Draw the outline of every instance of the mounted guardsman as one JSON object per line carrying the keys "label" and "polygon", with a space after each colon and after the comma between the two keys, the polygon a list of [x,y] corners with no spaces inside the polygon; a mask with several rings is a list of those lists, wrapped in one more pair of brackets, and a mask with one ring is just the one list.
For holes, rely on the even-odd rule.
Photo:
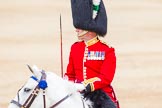
{"label": "mounted guardsman", "polygon": [[82,92],[84,91],[85,98],[90,98],[93,102],[94,100],[94,107],[97,108],[119,108],[119,105],[117,100],[113,89],[111,85],[112,80],[113,80],[116,68],[116,59],[115,52],[114,48],[109,46],[99,39],[99,37],[103,37],[106,35],[107,31],[107,16],[106,12],[105,7],[102,0],[71,0],[72,16],[73,20],[73,24],[76,29],[77,34],[79,41],[74,43],[71,47],[71,49],[69,57],[69,62],[67,68],[67,70],[64,76],[64,77],[73,82],[76,83],[76,87],[78,87],[78,90]]}

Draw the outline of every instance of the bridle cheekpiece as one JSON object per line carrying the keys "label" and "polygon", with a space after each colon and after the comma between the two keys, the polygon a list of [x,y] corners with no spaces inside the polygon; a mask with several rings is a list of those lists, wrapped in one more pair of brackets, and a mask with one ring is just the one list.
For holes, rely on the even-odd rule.
{"label": "bridle cheekpiece", "polygon": [[19,92],[21,89],[19,90],[17,94],[18,98],[18,101],[12,100],[11,99],[11,103],[12,103],[16,105],[21,108],[30,108],[31,105],[36,97],[40,91],[41,88],[43,90],[43,94],[44,108],[46,108],[45,92],[45,90],[48,86],[47,87],[46,76],[44,69],[43,71],[42,69],[41,73],[42,75],[40,81],[34,76],[29,77],[38,82],[38,84],[30,95],[22,106],[20,103]]}

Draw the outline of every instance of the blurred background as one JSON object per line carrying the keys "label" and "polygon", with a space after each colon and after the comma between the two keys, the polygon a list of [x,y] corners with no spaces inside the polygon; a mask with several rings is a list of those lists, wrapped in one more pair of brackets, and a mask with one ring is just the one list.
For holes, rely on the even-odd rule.
{"label": "blurred background", "polygon": [[[62,17],[63,43],[63,61],[64,73],[66,70],[66,66],[68,62],[70,47],[77,39],[74,27],[73,28],[71,13],[70,0],[0,0],[0,108],[7,108],[10,101],[16,95],[17,91],[25,82],[29,78],[31,74],[25,64],[36,65],[45,70],[54,72],[61,76],[60,49],[60,28],[59,23],[60,13]],[[112,84],[115,90],[120,103],[121,108],[162,108],[162,68],[162,18],[162,0],[104,0],[105,6],[107,10],[108,18],[108,34],[104,39],[108,44],[116,49],[117,65],[116,73]]]}

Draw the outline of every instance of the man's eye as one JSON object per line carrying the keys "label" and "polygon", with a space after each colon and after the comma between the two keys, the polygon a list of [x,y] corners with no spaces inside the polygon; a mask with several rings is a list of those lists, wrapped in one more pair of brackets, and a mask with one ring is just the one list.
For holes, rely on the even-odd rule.
{"label": "man's eye", "polygon": [[24,92],[28,92],[32,89],[29,88],[24,88]]}

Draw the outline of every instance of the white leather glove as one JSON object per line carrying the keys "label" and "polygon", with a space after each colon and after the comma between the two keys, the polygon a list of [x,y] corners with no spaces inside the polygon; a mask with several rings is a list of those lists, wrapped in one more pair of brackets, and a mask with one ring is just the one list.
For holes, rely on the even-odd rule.
{"label": "white leather glove", "polygon": [[86,89],[84,85],[81,83],[74,83],[75,87],[77,90],[78,91],[80,92]]}

